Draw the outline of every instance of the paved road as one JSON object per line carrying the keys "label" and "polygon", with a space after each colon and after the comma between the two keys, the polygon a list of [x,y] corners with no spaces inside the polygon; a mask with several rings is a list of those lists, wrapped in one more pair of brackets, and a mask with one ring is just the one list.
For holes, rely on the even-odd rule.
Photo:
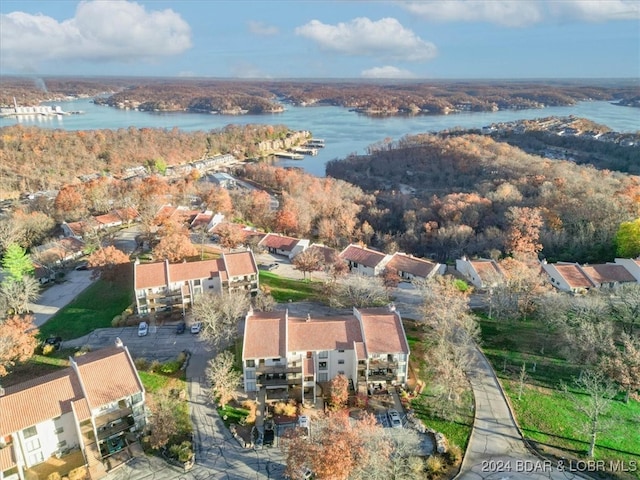
{"label": "paved road", "polygon": [[36,303],[30,303],[29,308],[34,313],[36,326],[41,326],[61,309],[74,299],[93,282],[90,271],[80,271],[72,270],[65,275],[63,283],[54,284],[46,288],[39,297]]}

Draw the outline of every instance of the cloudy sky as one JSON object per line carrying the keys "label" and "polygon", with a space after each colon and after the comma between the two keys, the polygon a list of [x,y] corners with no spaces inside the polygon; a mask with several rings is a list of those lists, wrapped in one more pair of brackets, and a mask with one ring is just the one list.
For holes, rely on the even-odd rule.
{"label": "cloudy sky", "polygon": [[1,0],[0,5],[0,74],[182,76],[261,78],[533,78],[640,77],[640,0],[379,0],[375,1],[357,0],[162,0],[139,1],[117,0]]}

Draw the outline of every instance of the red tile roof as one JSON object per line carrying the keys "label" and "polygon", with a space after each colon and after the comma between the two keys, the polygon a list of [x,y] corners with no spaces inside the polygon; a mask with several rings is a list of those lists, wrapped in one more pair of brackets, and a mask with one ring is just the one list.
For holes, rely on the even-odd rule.
{"label": "red tile roof", "polygon": [[264,237],[260,240],[259,245],[265,248],[269,248],[281,250],[286,251],[292,251],[295,247],[299,241],[299,239],[291,237],[284,236],[272,233],[269,233]]}
{"label": "red tile roof", "polygon": [[500,268],[494,260],[471,260],[469,262],[475,270],[483,283],[488,282],[494,281],[504,276],[504,274]]}
{"label": "red tile roof", "polygon": [[317,244],[313,244],[306,250],[317,251],[321,254],[323,259],[324,259],[324,263],[328,265],[334,263],[338,258],[339,252],[332,248],[323,245]]}
{"label": "red tile roof", "polygon": [[135,289],[137,290],[162,286],[167,284],[167,281],[164,262],[158,262],[160,263],[138,264],[134,266],[135,282]]}
{"label": "red tile roof", "polygon": [[346,317],[314,319],[295,318],[289,317],[289,336],[288,351],[311,351],[334,350],[342,349],[349,350],[353,348],[353,342],[362,342],[362,335],[360,325],[356,317],[351,316]]}
{"label": "red tile roof", "polygon": [[124,348],[113,347],[88,353],[83,356],[72,359],[78,367],[79,374],[71,367],[16,385],[5,388],[5,395],[0,397],[0,436],[4,436],[70,412],[73,404],[80,421],[90,417],[89,404],[94,408],[123,398],[134,393],[143,391],[142,385],[138,383],[138,376]]}
{"label": "red tile roof", "polygon": [[258,275],[258,269],[253,255],[251,251],[247,251],[243,252],[227,253],[222,256],[226,267],[225,269],[229,277],[243,276],[248,275]]}
{"label": "red tile roof", "polygon": [[572,264],[556,264],[555,267],[559,274],[561,275],[571,288],[590,288],[595,286],[580,268],[578,265]]}
{"label": "red tile roof", "polygon": [[628,282],[636,282],[635,278],[623,265],[605,264],[599,264],[595,265],[582,266],[582,270],[597,284],[617,282],[621,283]]}
{"label": "red tile roof", "polygon": [[0,448],[0,473],[10,469],[16,465],[16,459],[13,451],[13,447],[7,447],[3,448]]}
{"label": "red tile roof", "polygon": [[427,260],[407,255],[403,253],[395,253],[386,267],[393,268],[398,271],[405,272],[420,277],[427,278],[437,266],[437,264]]}
{"label": "red tile roof", "polygon": [[169,278],[171,282],[183,282],[188,280],[210,278],[218,275],[223,266],[219,259],[194,262],[184,262],[169,265]]}
{"label": "red tile roof", "polygon": [[103,225],[114,224],[122,223],[122,219],[115,213],[111,212],[103,215],[99,215],[94,217],[95,219],[98,223]]}
{"label": "red tile roof", "polygon": [[286,344],[286,312],[261,312],[255,313],[247,318],[245,325],[245,339],[243,347],[243,359],[281,358],[285,358],[287,353]]}
{"label": "red tile roof", "polygon": [[339,256],[344,260],[350,261],[356,263],[372,268],[376,267],[379,263],[383,261],[386,256],[386,254],[356,245],[351,244],[342,251]]}
{"label": "red tile roof", "polygon": [[401,353],[409,354],[409,348],[401,321],[400,317],[397,313],[388,311],[387,309],[382,308],[380,309],[361,309],[360,311],[362,320],[364,340],[368,354]]}

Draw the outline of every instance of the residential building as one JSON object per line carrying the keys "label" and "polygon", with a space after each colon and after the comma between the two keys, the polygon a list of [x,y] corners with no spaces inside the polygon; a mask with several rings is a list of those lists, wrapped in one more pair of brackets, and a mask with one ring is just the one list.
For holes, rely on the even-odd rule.
{"label": "residential building", "polygon": [[268,233],[258,242],[258,246],[266,249],[269,253],[284,256],[291,259],[309,247],[309,239],[299,239],[278,234],[272,233]]}
{"label": "residential building", "polygon": [[304,393],[316,395],[316,384],[327,382],[340,373],[345,375],[355,389],[366,390],[376,384],[384,383],[405,385],[407,381],[409,355],[410,351],[400,314],[393,307],[385,308],[353,309],[353,315],[325,318],[302,318],[289,316],[288,312],[250,312],[246,317],[242,355],[245,391],[250,392],[300,387]]}
{"label": "residential building", "polygon": [[[626,259],[616,259],[616,263],[598,264],[581,266],[577,263],[561,262],[554,264],[549,264],[543,261],[541,265],[543,270],[546,272],[552,285],[562,291],[574,293],[578,293],[583,292],[592,288],[614,288],[625,283],[634,283],[638,282],[632,271],[633,269],[634,261],[625,262]],[[638,266],[638,278],[640,278],[640,266]]]}
{"label": "residential building", "polygon": [[392,268],[396,270],[398,275],[403,281],[426,280],[438,274],[443,274],[447,266],[434,262],[402,253],[395,252],[385,268]]}
{"label": "residential building", "polygon": [[145,315],[159,311],[169,311],[175,309],[183,311],[192,305],[195,297],[206,292],[215,293],[227,292],[237,290],[244,290],[252,294],[257,293],[259,285],[257,264],[251,250],[241,252],[223,253],[219,259],[171,264],[167,261],[147,264],[142,264],[136,261],[134,265],[134,290],[138,315]]}
{"label": "residential building", "polygon": [[[0,480],[21,480],[37,478],[42,464],[55,462],[55,457],[60,458],[74,455],[78,460],[75,466],[87,466],[90,477],[95,479],[105,474],[108,466],[102,463],[114,455],[131,454],[130,447],[138,441],[138,436],[145,424],[145,391],[127,348],[121,344],[76,357],[71,357],[69,367],[29,381],[0,390]],[[43,469],[51,473],[51,464]],[[66,475],[69,471],[62,471],[60,475]]]}
{"label": "residential building", "polygon": [[635,278],[638,283],[640,283],[640,257],[636,259],[624,258],[616,258],[614,263],[624,266],[631,275]]}
{"label": "residential building", "polygon": [[505,276],[495,260],[489,259],[483,259],[469,260],[466,256],[456,260],[456,270],[462,274],[466,279],[476,287],[481,289],[490,288],[496,285],[500,279]]}
{"label": "residential building", "polygon": [[339,257],[343,259],[347,264],[351,273],[359,273],[368,276],[376,276],[382,274],[386,266],[391,260],[392,256],[355,244],[350,244],[340,253]]}

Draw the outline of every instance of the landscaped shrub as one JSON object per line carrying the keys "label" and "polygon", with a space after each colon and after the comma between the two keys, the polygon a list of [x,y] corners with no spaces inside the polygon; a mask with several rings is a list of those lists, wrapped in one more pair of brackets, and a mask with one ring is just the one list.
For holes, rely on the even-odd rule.
{"label": "landscaped shrub", "polygon": [[74,353],[74,357],[78,357],[83,355],[91,351],[91,348],[87,345],[83,345],[79,350]]}
{"label": "landscaped shrub", "polygon": [[114,328],[119,326],[122,319],[123,318],[119,315],[115,315],[117,316],[114,316],[111,322],[111,326],[114,327]]}
{"label": "landscaped shrub", "polygon": [[68,475],[69,479],[70,480],[83,480],[87,478],[87,473],[88,475],[87,468],[83,466],[70,471]]}
{"label": "landscaped shrub", "polygon": [[61,479],[61,475],[57,472],[53,472],[48,475],[46,480],[59,480]]}
{"label": "landscaped shrub", "polygon": [[179,353],[177,357],[177,361],[179,364],[181,369],[183,365],[187,358],[187,354],[183,351]]}
{"label": "landscaped shrub", "polygon": [[251,424],[255,423],[256,418],[257,406],[257,402],[250,400],[244,400],[241,405],[244,409],[248,410],[249,412],[245,420],[246,424]]}
{"label": "landscaped shrub", "polygon": [[55,350],[55,346],[50,344],[44,344],[42,348],[42,355],[47,356],[54,352]]}
{"label": "landscaped shrub", "polygon": [[461,448],[456,444],[451,444],[447,452],[447,459],[450,464],[455,466],[459,464],[462,460],[463,456]]}
{"label": "landscaped shrub", "polygon": [[161,372],[165,374],[172,374],[176,372],[180,369],[181,364],[176,360],[174,361],[169,361],[159,366],[160,373]]}
{"label": "landscaped shrub", "polygon": [[183,463],[189,461],[193,456],[192,444],[188,441],[183,441],[182,443],[173,445],[169,448],[169,452],[172,457]]}
{"label": "landscaped shrub", "polygon": [[360,392],[355,396],[354,401],[354,406],[357,408],[366,408],[369,402],[369,398],[367,394],[362,392]]}
{"label": "landscaped shrub", "polygon": [[142,371],[147,371],[149,368],[150,363],[149,362],[146,358],[142,357],[134,359],[134,366],[135,364],[137,370]]}
{"label": "landscaped shrub", "polygon": [[296,401],[292,400],[287,403],[283,402],[277,402],[274,407],[274,413],[277,415],[291,416],[295,416],[297,412],[297,407],[295,402]]}
{"label": "landscaped shrub", "polygon": [[440,473],[444,468],[444,463],[442,457],[437,455],[433,455],[428,457],[426,461],[426,469],[428,473],[434,475]]}
{"label": "landscaped shrub", "polygon": [[148,368],[148,371],[151,372],[158,372],[162,364],[157,360],[153,360],[150,364]]}

